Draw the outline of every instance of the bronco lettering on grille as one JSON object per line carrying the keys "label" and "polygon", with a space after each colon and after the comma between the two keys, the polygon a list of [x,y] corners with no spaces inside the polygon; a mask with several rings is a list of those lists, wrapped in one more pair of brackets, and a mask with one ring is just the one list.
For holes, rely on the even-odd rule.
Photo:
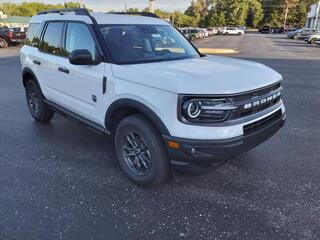
{"label": "bronco lettering on grille", "polygon": [[281,96],[281,91],[272,95],[259,100],[257,100],[253,102],[245,104],[243,108],[246,110],[252,108],[268,103],[276,99]]}

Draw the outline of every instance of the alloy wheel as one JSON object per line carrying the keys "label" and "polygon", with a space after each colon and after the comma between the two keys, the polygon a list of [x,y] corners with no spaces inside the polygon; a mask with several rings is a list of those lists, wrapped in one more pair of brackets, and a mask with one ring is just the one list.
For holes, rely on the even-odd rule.
{"label": "alloy wheel", "polygon": [[151,170],[151,154],[148,146],[145,141],[138,133],[134,132],[130,132],[126,137],[122,148],[122,154],[128,167],[132,172],[133,173],[138,176],[145,176],[149,174]]}
{"label": "alloy wheel", "polygon": [[34,115],[38,115],[40,108],[39,97],[38,93],[36,93],[35,89],[33,87],[29,87],[27,92],[28,96],[28,100],[30,109]]}

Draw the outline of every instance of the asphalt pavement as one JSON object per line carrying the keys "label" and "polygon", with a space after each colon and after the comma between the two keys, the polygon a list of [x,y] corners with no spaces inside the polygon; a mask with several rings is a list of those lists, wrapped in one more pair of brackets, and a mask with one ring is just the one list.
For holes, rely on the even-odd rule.
{"label": "asphalt pavement", "polygon": [[279,71],[284,77],[284,99],[287,110],[287,123],[276,136],[260,146],[201,176],[180,175],[166,184],[151,188],[143,188],[135,186],[123,175],[113,153],[110,139],[77,125],[58,115],[48,124],[39,124],[34,122],[28,113],[21,79],[18,48],[0,49],[0,240],[73,239],[81,240],[96,239],[260,239],[320,239],[320,61],[320,48],[310,46],[301,41],[288,40],[282,35],[269,35],[249,34],[244,36],[217,36],[195,42],[198,47],[229,48],[237,50],[239,54],[229,56],[261,62]]}

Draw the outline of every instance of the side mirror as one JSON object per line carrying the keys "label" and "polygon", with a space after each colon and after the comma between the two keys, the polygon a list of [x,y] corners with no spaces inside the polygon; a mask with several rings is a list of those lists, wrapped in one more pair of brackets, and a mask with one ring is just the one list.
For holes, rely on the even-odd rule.
{"label": "side mirror", "polygon": [[96,62],[93,61],[92,55],[88,50],[82,49],[80,50],[75,50],[70,53],[69,58],[69,62],[74,65],[92,65]]}

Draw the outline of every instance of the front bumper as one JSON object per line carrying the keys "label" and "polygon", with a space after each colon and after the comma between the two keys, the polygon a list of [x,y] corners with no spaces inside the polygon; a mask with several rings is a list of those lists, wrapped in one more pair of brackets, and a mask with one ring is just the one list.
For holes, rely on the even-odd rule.
{"label": "front bumper", "polygon": [[[165,141],[170,159],[173,167],[184,168],[188,169],[194,166],[201,167],[205,167],[216,164],[220,164],[231,158],[232,158],[261,144],[270,138],[282,128],[286,120],[286,115],[280,110],[268,117],[253,123],[244,126],[244,135],[239,137],[223,140],[194,140],[177,138],[169,136],[163,136]],[[175,148],[170,146],[170,142],[176,143]]]}

